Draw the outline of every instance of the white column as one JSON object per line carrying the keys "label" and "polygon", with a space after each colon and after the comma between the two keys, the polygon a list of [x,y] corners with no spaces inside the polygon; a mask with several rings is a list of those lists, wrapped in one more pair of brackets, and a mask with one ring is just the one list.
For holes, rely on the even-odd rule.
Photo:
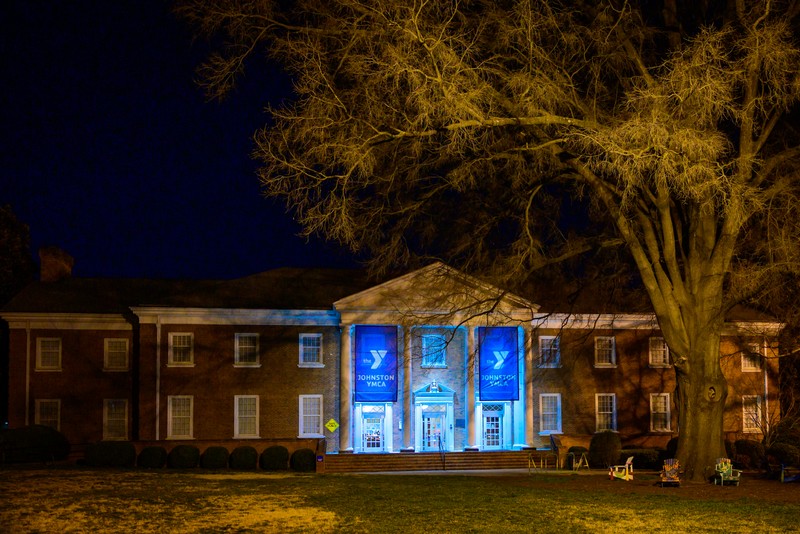
{"label": "white column", "polygon": [[524,345],[525,349],[524,354],[524,368],[525,410],[525,440],[529,446],[533,446],[535,442],[535,415],[534,406],[535,402],[534,391],[533,341],[533,332],[531,328],[524,328],[525,341]]}
{"label": "white column", "polygon": [[475,383],[476,375],[476,359],[474,337],[474,327],[470,326],[467,329],[466,381],[466,388],[467,414],[467,450],[478,450],[478,441],[476,419]]}
{"label": "white column", "polygon": [[414,444],[412,440],[412,432],[414,417],[412,402],[412,372],[413,366],[411,350],[411,344],[412,332],[410,327],[401,328],[403,340],[403,410],[402,414],[403,428],[403,441],[402,450],[407,451],[414,451]]}
{"label": "white column", "polygon": [[525,347],[526,347],[525,332],[523,327],[517,327],[518,339],[517,349],[518,353],[518,376],[522,378],[523,383],[518,383],[518,395],[519,399],[513,403],[514,407],[514,417],[513,426],[514,430],[513,439],[515,448],[523,448],[528,446],[527,433],[528,424],[527,417],[527,401],[528,397],[527,386],[527,380],[525,380],[527,366],[525,356],[526,352]]}
{"label": "white column", "polygon": [[351,420],[352,404],[352,325],[341,325],[342,337],[340,359],[340,397],[339,401],[340,405],[339,415],[340,419],[339,436],[339,446],[340,452],[353,452],[353,448],[351,434],[352,424]]}

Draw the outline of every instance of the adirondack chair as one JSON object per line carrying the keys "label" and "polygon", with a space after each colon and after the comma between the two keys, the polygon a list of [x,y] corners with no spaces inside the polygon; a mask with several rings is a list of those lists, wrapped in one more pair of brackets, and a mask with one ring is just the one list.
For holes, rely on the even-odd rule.
{"label": "adirondack chair", "polygon": [[738,486],[740,481],[741,471],[733,468],[730,458],[718,458],[715,468],[714,483],[723,486],[727,484]]}
{"label": "adirondack chair", "polygon": [[800,482],[800,473],[798,473],[794,470],[791,470],[782,463],[781,468],[780,482],[784,483],[793,482]]}
{"label": "adirondack chair", "polygon": [[680,478],[680,469],[679,460],[672,458],[674,459],[665,459],[662,470],[660,474],[660,483],[661,487],[670,486],[680,486],[681,481]]}
{"label": "adirondack chair", "polygon": [[633,455],[627,459],[626,464],[622,465],[610,466],[609,471],[609,476],[610,480],[614,480],[615,478],[627,481],[633,480]]}

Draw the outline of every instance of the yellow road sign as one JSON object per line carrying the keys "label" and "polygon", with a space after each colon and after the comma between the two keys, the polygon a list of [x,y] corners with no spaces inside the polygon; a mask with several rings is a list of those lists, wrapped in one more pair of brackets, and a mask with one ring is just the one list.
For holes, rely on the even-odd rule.
{"label": "yellow road sign", "polygon": [[339,428],[339,426],[338,422],[333,419],[330,419],[325,425],[325,426],[330,432],[334,432],[335,430]]}

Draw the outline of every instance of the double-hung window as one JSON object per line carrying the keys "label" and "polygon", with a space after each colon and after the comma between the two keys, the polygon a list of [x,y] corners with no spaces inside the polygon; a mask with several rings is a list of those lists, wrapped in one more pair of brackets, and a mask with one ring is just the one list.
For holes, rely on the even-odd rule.
{"label": "double-hung window", "polygon": [[539,359],[538,363],[539,367],[553,368],[560,367],[560,342],[558,336],[539,336]]}
{"label": "double-hung window", "polygon": [[669,367],[669,349],[663,337],[649,337],[649,367]]}
{"label": "double-hung window", "polygon": [[323,395],[299,395],[299,437],[320,437],[323,433],[323,414],[322,410],[323,404]]}
{"label": "double-hung window", "polygon": [[168,420],[167,439],[193,439],[193,396],[168,396]]}
{"label": "double-hung window", "polygon": [[106,338],[104,341],[104,370],[109,371],[124,371],[128,370],[128,340],[123,338]]}
{"label": "double-hung window", "polygon": [[61,338],[37,338],[36,366],[36,370],[43,371],[57,371],[61,370],[62,342]]}
{"label": "double-hung window", "polygon": [[756,433],[761,432],[761,398],[757,395],[746,395],[742,397],[743,415],[743,432],[748,433]]}
{"label": "double-hung window", "polygon": [[258,367],[260,363],[259,352],[259,338],[258,334],[252,333],[237,333],[235,336],[235,358],[234,365],[242,367]]}
{"label": "double-hung window", "polygon": [[751,343],[746,345],[746,346],[742,352],[741,363],[741,370],[744,372],[758,372],[762,370],[762,346],[758,343]]}
{"label": "double-hung window", "polygon": [[240,395],[235,397],[234,412],[235,410],[234,426],[235,438],[259,438],[259,397],[255,395]]}
{"label": "double-hung window", "polygon": [[169,349],[168,364],[172,366],[194,366],[193,343],[193,333],[169,333]]}
{"label": "double-hung window", "polygon": [[616,431],[617,427],[616,408],[616,403],[615,394],[611,393],[598,393],[596,396],[596,431]]}
{"label": "double-hung window", "polygon": [[613,336],[598,336],[594,338],[595,360],[595,367],[612,367],[616,366],[615,339]]}
{"label": "double-hung window", "polygon": [[128,403],[126,399],[105,399],[103,402],[103,440],[126,440],[128,436]]}
{"label": "double-hung window", "polygon": [[305,333],[299,335],[299,367],[324,367],[322,349],[322,333]]}
{"label": "double-hung window", "polygon": [[446,367],[446,340],[444,334],[424,334],[421,336],[422,354],[422,367],[435,367],[442,368]]}
{"label": "double-hung window", "polygon": [[561,395],[557,393],[545,393],[539,395],[540,427],[540,434],[562,433],[561,418]]}
{"label": "double-hung window", "polygon": [[671,429],[670,402],[670,397],[668,393],[658,393],[650,395],[650,416],[651,420],[650,429],[653,432],[669,432]]}
{"label": "double-hung window", "polygon": [[60,399],[35,399],[35,424],[51,427],[56,430],[60,430],[60,413],[61,403]]}

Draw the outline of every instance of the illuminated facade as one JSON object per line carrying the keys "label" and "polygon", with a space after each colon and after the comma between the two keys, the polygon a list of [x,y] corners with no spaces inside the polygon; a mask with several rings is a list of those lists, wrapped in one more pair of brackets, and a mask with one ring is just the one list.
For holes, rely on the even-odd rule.
{"label": "illuminated facade", "polygon": [[[566,314],[550,311],[438,263],[378,285],[359,280],[354,273],[278,270],[228,282],[115,281],[70,279],[32,284],[1,312],[10,329],[10,427],[38,423],[57,427],[75,444],[106,440],[129,440],[140,442],[253,443],[272,440],[324,439],[327,452],[379,453],[474,450],[501,450],[549,447],[551,434],[589,435],[600,430],[617,430],[627,445],[662,447],[678,432],[673,396],[675,387],[669,352],[651,314]],[[731,324],[722,344],[723,368],[729,381],[725,428],[730,438],[757,438],[778,412],[777,363],[770,343],[776,324],[739,320]]]}

